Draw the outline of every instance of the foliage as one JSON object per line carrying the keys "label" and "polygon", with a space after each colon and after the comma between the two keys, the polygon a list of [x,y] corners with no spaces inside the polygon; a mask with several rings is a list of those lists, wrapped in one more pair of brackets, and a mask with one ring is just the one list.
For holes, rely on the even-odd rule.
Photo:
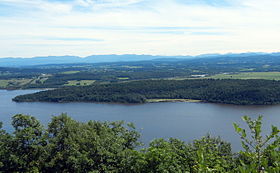
{"label": "foliage", "polygon": [[47,145],[44,131],[42,126],[38,120],[33,117],[20,114],[16,114],[12,120],[12,124],[15,130],[13,134],[9,134],[5,133],[1,136],[1,140],[3,144],[3,148],[1,147],[3,154],[2,162],[4,171],[8,171],[14,172],[12,171],[27,172],[37,172],[41,168],[44,163],[43,158],[45,154],[45,146]]}
{"label": "foliage", "polygon": [[[280,132],[277,127],[273,126],[272,125],[272,130],[270,134],[265,136],[265,138],[263,138],[261,134],[262,120],[262,116],[260,116],[255,120],[253,120],[249,117],[244,115],[243,120],[245,121],[249,128],[251,136],[248,136],[245,129],[240,128],[239,125],[238,125],[234,123],[234,127],[236,131],[240,136],[242,145],[245,151],[240,152],[240,156],[238,157],[242,158],[239,160],[243,166],[243,169],[249,167],[244,165],[250,165],[248,170],[260,172],[263,170],[268,169],[270,170],[276,167],[279,172],[279,163],[280,159],[276,158],[280,156],[275,152],[279,152],[279,139],[277,136]],[[271,143],[270,142],[271,140],[275,140]],[[269,163],[267,158],[270,158]],[[274,150],[278,148],[278,151]],[[270,155],[271,157],[266,157]]]}
{"label": "foliage", "polygon": [[195,171],[200,172],[205,172],[209,171],[216,172],[227,172],[233,169],[233,156],[230,143],[224,141],[219,138],[214,138],[209,135],[206,136],[199,140],[195,140],[191,145],[192,151],[194,151],[193,155],[195,156],[194,163],[195,163],[193,167]]}
{"label": "foliage", "polygon": [[252,120],[248,117],[243,117],[249,127],[252,138],[248,138],[246,131],[235,124],[236,131],[241,135],[241,139],[245,150],[238,153],[232,153],[230,143],[224,141],[220,138],[207,135],[188,144],[180,140],[172,138],[168,140],[162,139],[154,139],[147,148],[140,148],[139,135],[133,124],[121,122],[96,122],[98,121],[81,122],[75,121],[65,114],[59,116],[53,117],[47,128],[43,127],[38,120],[31,116],[18,114],[13,117],[12,122],[14,129],[14,133],[8,133],[2,129],[2,125],[0,122],[0,172],[102,172],[114,172],[119,173],[143,172],[152,173],[156,172],[171,173],[189,172],[194,173],[204,173],[213,172],[217,173],[232,172],[261,172],[260,168],[264,167],[265,171],[270,172],[279,172],[280,154],[279,150],[280,146],[279,137],[276,135],[280,132],[276,127],[272,127],[272,133],[264,138],[261,135],[261,116],[256,120]]}
{"label": "foliage", "polygon": [[122,167],[123,163],[127,162],[126,153],[132,153],[132,150],[139,145],[138,139],[140,135],[134,130],[134,126],[130,124],[125,125],[123,122],[102,123],[100,122],[90,121],[86,123],[81,123],[74,120],[64,114],[53,118],[47,129],[44,129],[40,123],[33,117],[19,114],[14,116],[12,124],[15,130],[11,135],[2,130],[0,141],[0,161],[1,171],[8,172],[88,172],[92,171],[103,172],[108,172],[113,171]]}
{"label": "foliage", "polygon": [[188,159],[187,152],[188,146],[185,145],[182,141],[175,139],[171,139],[168,141],[163,140],[165,139],[157,139],[152,142],[151,141],[150,147],[144,150],[146,162],[147,162],[146,167],[144,172],[152,172],[150,173],[157,172],[185,172],[190,170],[188,163]]}

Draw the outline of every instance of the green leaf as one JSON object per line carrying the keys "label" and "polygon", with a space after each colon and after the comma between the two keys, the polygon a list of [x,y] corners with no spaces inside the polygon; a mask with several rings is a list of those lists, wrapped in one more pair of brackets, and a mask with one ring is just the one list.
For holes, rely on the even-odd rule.
{"label": "green leaf", "polygon": [[238,124],[234,123],[233,123],[235,130],[237,133],[240,133],[242,129],[240,128]]}

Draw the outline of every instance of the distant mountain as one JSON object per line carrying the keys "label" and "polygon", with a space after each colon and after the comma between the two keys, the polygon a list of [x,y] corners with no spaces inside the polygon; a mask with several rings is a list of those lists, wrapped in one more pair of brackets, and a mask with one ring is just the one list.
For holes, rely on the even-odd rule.
{"label": "distant mountain", "polygon": [[22,58],[0,58],[0,67],[13,67],[32,66],[36,65],[57,64],[64,64],[87,63],[95,63],[118,62],[123,62],[144,61],[148,61],[152,60],[157,61],[176,61],[184,59],[189,59],[220,58],[236,57],[240,58],[262,56],[279,56],[280,53],[241,53],[239,54],[207,54],[195,56],[165,56],[141,55],[130,54],[120,55],[94,55],[86,57],[70,56],[48,56],[44,57]]}
{"label": "distant mountain", "polygon": [[22,58],[0,58],[0,67],[13,67],[32,66],[36,65],[57,64],[66,64],[85,63],[97,63],[118,62],[126,62],[131,61],[129,62],[138,61],[148,61],[156,59],[164,59],[189,58],[192,56],[162,56],[144,55],[127,54],[123,55],[94,55],[86,57],[70,56],[48,56],[44,57]]}
{"label": "distant mountain", "polygon": [[82,58],[75,56],[48,56],[46,57],[42,57],[24,58],[0,58],[0,66],[3,67],[12,67],[29,66],[37,65],[52,64],[57,64],[74,63],[78,63]]}
{"label": "distant mountain", "polygon": [[83,62],[87,63],[91,63],[96,62],[94,63],[107,62],[124,61],[134,61],[149,60],[154,59],[154,57],[149,55],[93,55],[91,56],[90,56],[83,58]]}

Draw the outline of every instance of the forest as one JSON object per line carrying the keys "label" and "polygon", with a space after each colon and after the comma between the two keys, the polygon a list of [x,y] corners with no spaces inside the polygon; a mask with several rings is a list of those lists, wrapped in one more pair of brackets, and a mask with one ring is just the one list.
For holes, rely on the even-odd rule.
{"label": "forest", "polygon": [[5,132],[0,122],[0,172],[94,172],[104,173],[108,172],[125,173],[138,173],[143,172],[152,173],[161,172],[179,173],[177,172],[201,173],[216,172],[214,173],[236,172],[247,173],[276,172],[280,172],[280,139],[278,135],[280,131],[277,127],[272,126],[271,133],[264,137],[261,135],[262,125],[262,116],[259,116],[255,121],[245,115],[243,119],[247,124],[249,129],[249,133],[243,128],[236,124],[234,126],[236,133],[240,135],[241,143],[244,149],[238,152],[232,152],[231,144],[218,137],[214,137],[207,135],[201,138],[188,143],[178,139],[173,138],[167,139],[156,139],[150,142],[149,146],[144,146],[139,139],[140,135],[137,131],[133,124],[122,122],[101,122],[97,121],[79,122],[72,119],[67,114],[62,114],[58,116],[54,116],[46,128],[36,118],[28,115],[18,114],[12,117],[12,125],[14,129],[11,133]]}
{"label": "forest", "polygon": [[88,86],[73,86],[43,91],[37,93],[18,96],[12,99],[17,102],[34,102],[38,101],[43,102],[96,102],[119,103],[144,103],[151,99],[188,99],[199,100],[204,102],[219,103],[242,105],[263,105],[280,104],[280,81],[270,80],[237,80],[225,79],[221,80],[209,79],[198,79],[194,80],[144,80],[128,82],[103,84],[95,84]]}

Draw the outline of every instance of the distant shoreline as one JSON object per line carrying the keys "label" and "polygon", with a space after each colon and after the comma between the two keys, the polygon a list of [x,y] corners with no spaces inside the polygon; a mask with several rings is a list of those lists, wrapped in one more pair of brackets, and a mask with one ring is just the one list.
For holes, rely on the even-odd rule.
{"label": "distant shoreline", "polygon": [[187,99],[146,99],[146,103],[152,103],[167,102],[186,102],[195,103],[204,102],[201,100]]}

